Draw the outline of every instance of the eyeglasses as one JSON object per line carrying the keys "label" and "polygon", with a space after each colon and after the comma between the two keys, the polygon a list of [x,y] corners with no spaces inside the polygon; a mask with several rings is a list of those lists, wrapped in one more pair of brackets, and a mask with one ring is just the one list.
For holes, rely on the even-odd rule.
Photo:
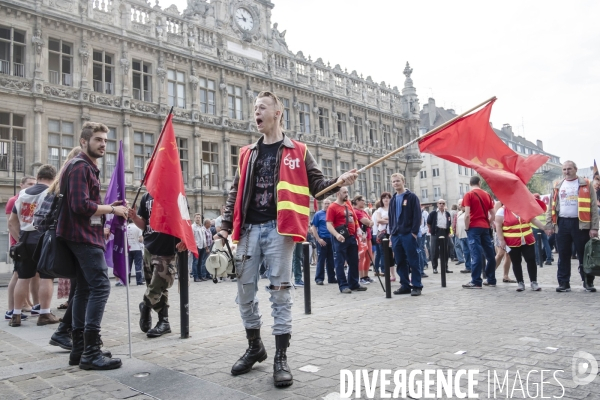
{"label": "eyeglasses", "polygon": [[441,202],[443,203],[438,203],[438,205],[443,205],[447,204],[445,203]]}

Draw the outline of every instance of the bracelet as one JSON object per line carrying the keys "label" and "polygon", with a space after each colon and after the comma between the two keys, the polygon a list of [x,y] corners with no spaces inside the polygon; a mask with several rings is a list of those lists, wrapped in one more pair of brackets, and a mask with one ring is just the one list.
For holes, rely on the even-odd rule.
{"label": "bracelet", "polygon": [[109,214],[114,214],[115,210],[114,206],[111,205],[112,209],[111,213]]}

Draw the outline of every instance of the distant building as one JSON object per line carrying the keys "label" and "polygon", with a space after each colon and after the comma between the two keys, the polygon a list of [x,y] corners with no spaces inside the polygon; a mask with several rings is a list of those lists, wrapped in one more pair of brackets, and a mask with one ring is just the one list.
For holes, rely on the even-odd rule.
{"label": "distant building", "polygon": [[[456,204],[470,188],[469,183],[470,177],[476,175],[476,171],[423,152],[421,156],[423,162],[422,167],[415,179],[415,191],[420,197],[422,203],[433,203],[440,198],[447,200],[448,204]],[[493,128],[494,132],[512,149],[519,154],[526,156],[533,154],[544,154],[550,157],[549,161],[536,172],[547,183],[549,193],[552,181],[562,175],[560,160],[558,156],[543,151],[543,144],[541,140],[537,140],[535,144],[520,136],[514,136],[511,125],[505,124],[500,130]],[[420,136],[457,116],[453,109],[446,109],[436,106],[434,99],[429,98],[428,103],[423,105],[420,115]]]}

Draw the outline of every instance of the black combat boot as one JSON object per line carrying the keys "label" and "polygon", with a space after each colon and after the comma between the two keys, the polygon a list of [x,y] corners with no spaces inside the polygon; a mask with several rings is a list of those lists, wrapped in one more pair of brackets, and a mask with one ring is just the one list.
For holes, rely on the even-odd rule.
{"label": "black combat boot", "polygon": [[72,340],[72,346],[70,355],[69,360],[69,365],[79,365],[82,354],[84,350],[84,345],[83,330],[78,329],[76,330],[72,330],[71,334]]}
{"label": "black combat boot", "polygon": [[287,363],[287,358],[286,351],[289,346],[290,334],[275,335],[276,343],[276,352],[274,360],[274,371],[273,375],[275,387],[285,387],[293,384],[293,377],[290,369]]}
{"label": "black combat boot", "polygon": [[255,363],[264,361],[267,357],[266,350],[261,340],[260,329],[246,329],[246,334],[249,346],[245,353],[233,366],[231,372],[232,375],[238,375],[246,373],[250,371]]}
{"label": "black combat boot", "polygon": [[153,310],[142,301],[139,305],[140,313],[140,318],[139,325],[142,332],[147,333],[150,329],[152,325],[152,321],[151,312]]}
{"label": "black combat boot", "polygon": [[84,341],[84,350],[80,360],[79,367],[85,370],[107,370],[119,368],[122,364],[120,359],[116,358],[112,358],[104,356],[101,350],[102,342],[100,338],[99,331],[86,331],[83,333]]}
{"label": "black combat boot", "polygon": [[66,350],[71,350],[72,348],[71,330],[71,326],[63,322],[61,322],[56,330],[51,337],[49,344],[60,347]]}
{"label": "black combat boot", "polygon": [[171,333],[170,325],[168,319],[168,307],[163,307],[158,313],[159,320],[154,328],[150,329],[147,333],[147,337],[152,338],[159,337],[166,333]]}

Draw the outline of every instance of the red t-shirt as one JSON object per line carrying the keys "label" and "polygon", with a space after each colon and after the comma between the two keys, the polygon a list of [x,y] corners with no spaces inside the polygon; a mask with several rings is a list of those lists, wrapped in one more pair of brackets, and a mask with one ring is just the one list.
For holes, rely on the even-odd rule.
{"label": "red t-shirt", "polygon": [[[363,224],[360,221],[365,218],[370,220],[371,219],[367,212],[364,210],[358,209],[354,209],[354,211],[355,213],[359,224]],[[370,240],[371,238],[371,229],[367,228],[366,230],[367,234],[367,240]]]}
{"label": "red t-shirt", "polygon": [[[11,213],[15,203],[18,197],[18,194],[9,199],[6,205],[6,207],[5,211],[7,216],[10,216]],[[9,233],[10,243],[11,247],[17,243]]]}
{"label": "red t-shirt", "polygon": [[[346,207],[335,202],[333,202],[329,207],[326,213],[326,221],[333,223],[334,229],[347,223],[349,232],[352,236],[356,235],[358,223],[358,221],[354,212],[353,208],[349,202],[346,202]],[[348,214],[348,222],[346,222],[346,209]]]}
{"label": "red t-shirt", "polygon": [[[485,191],[479,188],[475,188],[475,189],[466,193],[463,199],[463,206],[470,207],[470,219],[469,228],[473,227],[482,228],[490,228],[488,211],[494,208],[494,203],[492,197]],[[482,203],[485,208],[485,213],[482,207]],[[479,198],[481,198],[481,203],[479,199]]]}

